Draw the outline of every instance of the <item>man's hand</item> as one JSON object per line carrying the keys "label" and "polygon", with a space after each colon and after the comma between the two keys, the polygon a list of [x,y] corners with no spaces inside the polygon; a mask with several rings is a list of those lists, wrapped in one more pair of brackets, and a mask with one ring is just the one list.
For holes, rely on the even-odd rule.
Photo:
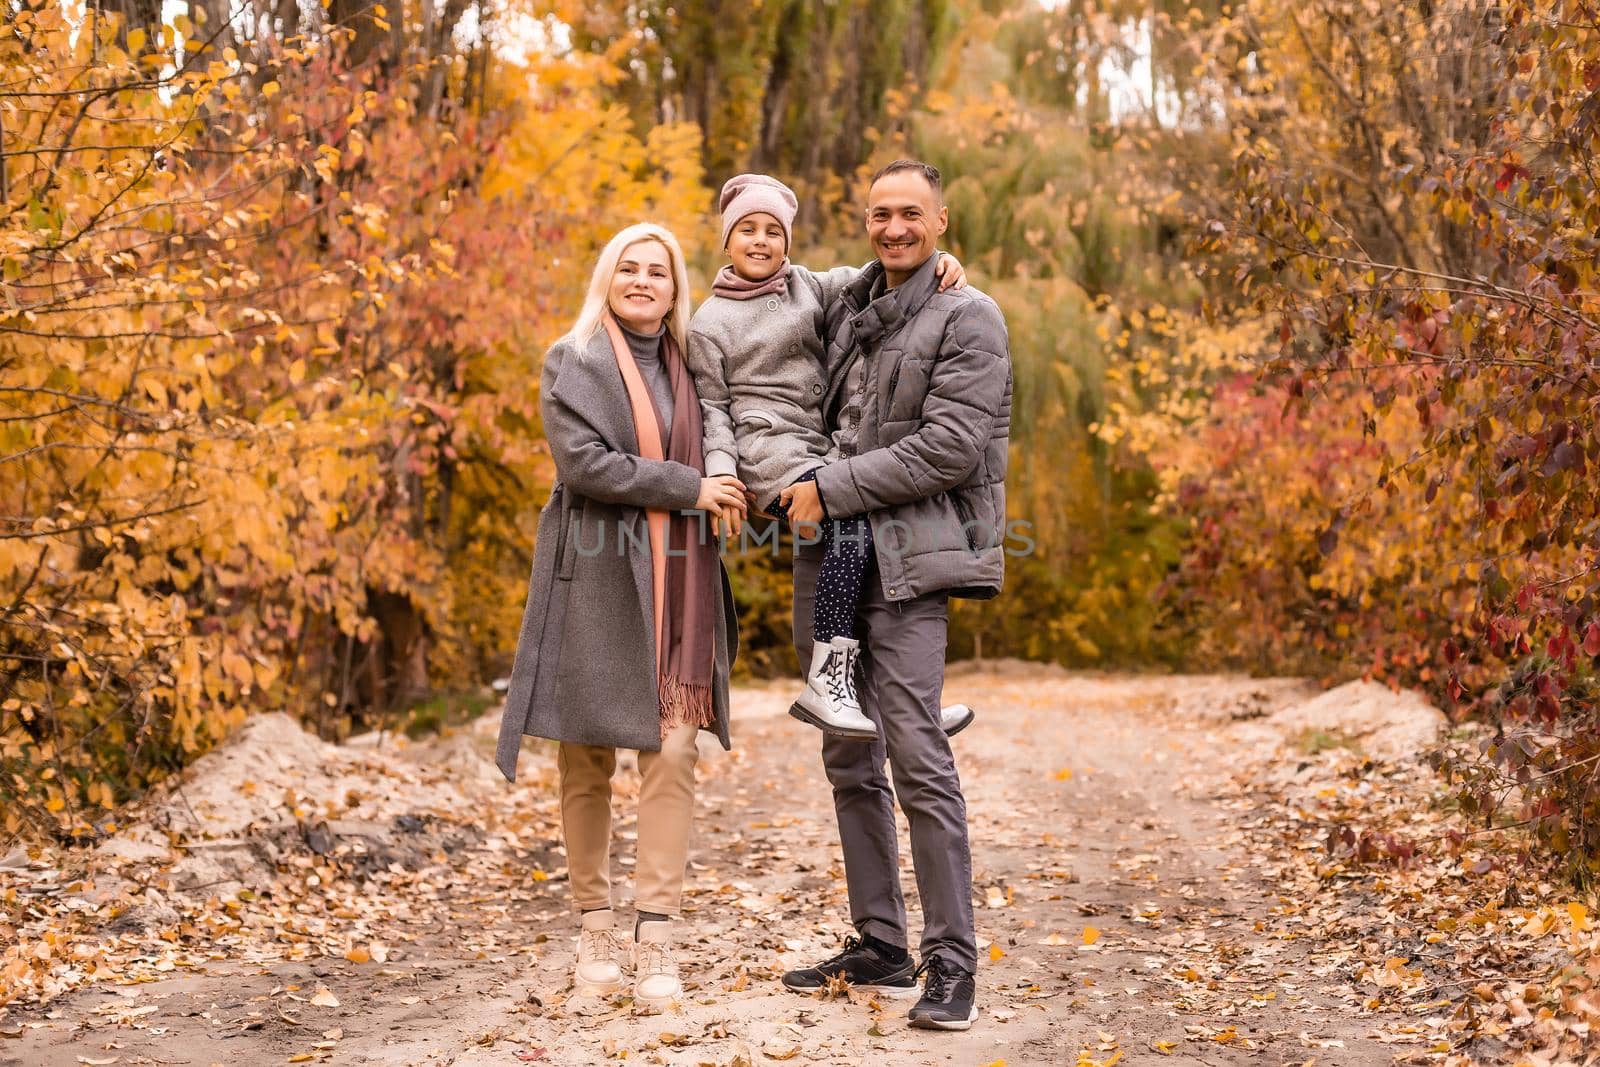
{"label": "man's hand", "polygon": [[825,517],[819,491],[814,480],[794,483],[781,491],[780,500],[787,510],[788,518],[797,531],[809,538],[817,536],[819,532],[817,528]]}
{"label": "man's hand", "polygon": [[936,277],[940,279],[939,292],[951,288],[960,289],[966,286],[966,277],[964,269],[960,262],[952,255],[946,252],[940,252],[935,268]]}

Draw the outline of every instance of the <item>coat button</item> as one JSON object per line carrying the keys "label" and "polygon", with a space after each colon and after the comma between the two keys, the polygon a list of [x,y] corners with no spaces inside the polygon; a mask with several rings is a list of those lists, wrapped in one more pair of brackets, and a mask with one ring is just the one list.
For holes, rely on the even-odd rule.
{"label": "coat button", "polygon": [[890,588],[887,595],[894,596],[898,594],[898,588]]}
{"label": "coat button", "polygon": [[788,350],[792,353],[798,353],[800,349],[799,343],[791,343]]}
{"label": "coat button", "polygon": [[777,310],[779,306],[778,301],[774,298],[770,298],[767,302],[767,308],[770,310]]}
{"label": "coat button", "polygon": [[823,392],[823,387],[819,384],[813,384],[812,389],[812,394],[815,396],[821,396]]}

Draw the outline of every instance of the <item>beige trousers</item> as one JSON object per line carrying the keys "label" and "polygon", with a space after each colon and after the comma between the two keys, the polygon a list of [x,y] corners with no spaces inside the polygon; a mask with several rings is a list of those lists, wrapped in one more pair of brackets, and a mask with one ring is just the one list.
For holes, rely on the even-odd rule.
{"label": "beige trousers", "polygon": [[[639,752],[641,780],[636,853],[636,909],[673,916],[679,915],[694,801],[698,727],[687,725],[673,728],[663,740],[660,752]],[[610,884],[611,780],[616,764],[616,748],[560,743],[558,752],[561,810],[573,899],[579,909],[612,907]]]}

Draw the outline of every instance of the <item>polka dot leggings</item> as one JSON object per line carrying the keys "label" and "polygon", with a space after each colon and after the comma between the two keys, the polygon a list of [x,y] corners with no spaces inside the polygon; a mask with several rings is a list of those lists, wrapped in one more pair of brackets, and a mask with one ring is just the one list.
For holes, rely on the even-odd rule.
{"label": "polka dot leggings", "polygon": [[[825,643],[837,636],[854,638],[856,613],[860,602],[866,571],[873,556],[870,523],[860,516],[841,520],[826,520],[821,524],[822,542],[825,554],[817,573],[813,622],[813,641]],[[768,510],[786,519],[786,508],[776,503]],[[798,481],[815,481],[815,470],[802,476]]]}

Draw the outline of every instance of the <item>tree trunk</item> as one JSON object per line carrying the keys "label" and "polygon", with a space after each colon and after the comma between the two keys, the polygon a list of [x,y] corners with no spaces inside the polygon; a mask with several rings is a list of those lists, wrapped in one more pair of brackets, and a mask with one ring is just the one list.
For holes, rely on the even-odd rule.
{"label": "tree trunk", "polygon": [[[349,45],[347,54],[350,65],[358,67],[364,64],[379,48],[388,33],[379,25],[379,18],[371,0],[333,0],[327,10],[330,23],[354,31],[354,36]],[[401,0],[397,0],[395,10],[388,13],[398,20],[402,17],[398,6]]]}
{"label": "tree trunk", "polygon": [[369,611],[378,624],[379,635],[376,639],[366,701],[369,708],[379,713],[405,706],[426,695],[429,690],[427,664],[428,628],[421,612],[407,595],[369,590]]}
{"label": "tree trunk", "polygon": [[160,34],[162,0],[100,0],[99,9],[103,16],[119,15],[122,19],[118,34],[119,44],[126,45],[128,32],[135,29],[143,30],[151,40]]}

